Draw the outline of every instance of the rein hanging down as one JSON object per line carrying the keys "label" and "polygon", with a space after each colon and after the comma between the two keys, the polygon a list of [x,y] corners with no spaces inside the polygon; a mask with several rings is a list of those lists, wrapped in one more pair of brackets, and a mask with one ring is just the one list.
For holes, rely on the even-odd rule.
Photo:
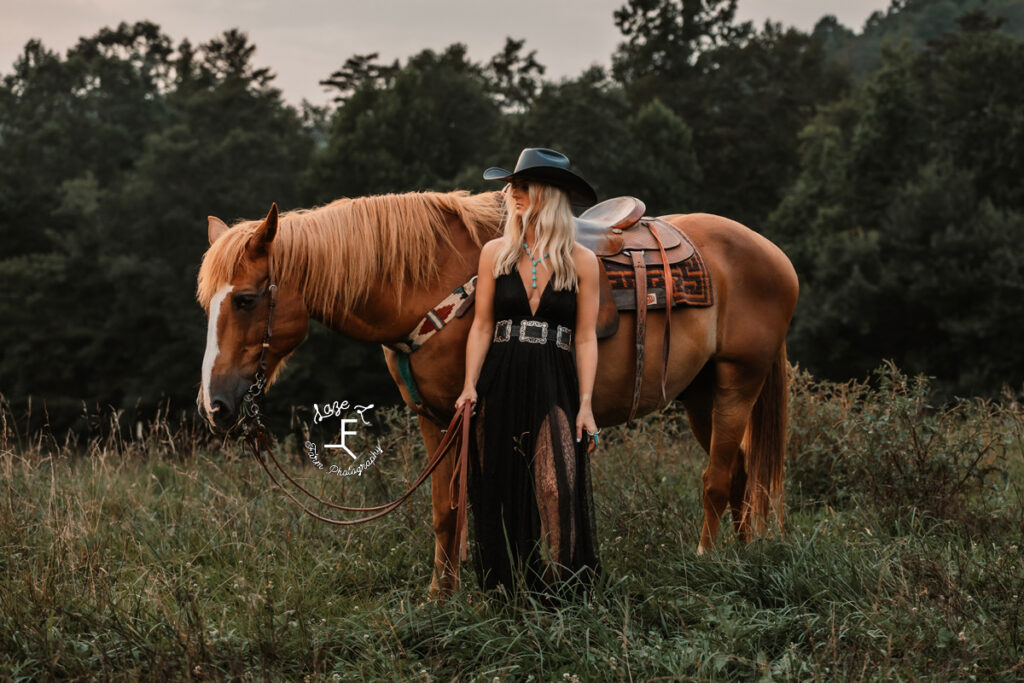
{"label": "rein hanging down", "polygon": [[[469,430],[471,405],[467,402],[456,412],[444,433],[444,437],[427,464],[407,490],[396,499],[386,504],[368,507],[344,506],[324,500],[301,485],[282,467],[270,446],[271,434],[262,420],[262,402],[267,382],[266,372],[267,366],[266,356],[273,333],[273,322],[278,290],[277,284],[271,281],[266,290],[269,294],[267,321],[260,349],[257,372],[243,399],[243,408],[240,412],[239,424],[242,428],[242,436],[249,448],[252,456],[260,465],[274,484],[305,513],[322,522],[338,526],[353,526],[379,518],[391,512],[403,504],[437,467],[455,443],[459,442],[454,470],[449,486],[450,509],[456,510],[456,534],[455,556],[464,561],[467,555],[465,542],[468,469]],[[262,451],[266,451],[269,459],[286,480],[318,504],[337,510],[353,512],[373,512],[374,514],[351,520],[341,520],[325,517],[311,510],[289,490],[282,483],[273,473],[262,456]],[[455,570],[458,574],[459,562],[455,562]]]}

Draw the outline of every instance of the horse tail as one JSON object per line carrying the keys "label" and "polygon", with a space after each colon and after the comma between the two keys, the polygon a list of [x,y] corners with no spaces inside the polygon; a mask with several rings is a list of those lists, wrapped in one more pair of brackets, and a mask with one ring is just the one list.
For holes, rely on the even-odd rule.
{"label": "horse tail", "polygon": [[746,514],[752,514],[753,529],[759,533],[763,531],[774,510],[780,532],[782,528],[784,483],[784,465],[788,396],[786,347],[784,341],[774,360],[753,408],[742,443],[747,477],[744,506]]}

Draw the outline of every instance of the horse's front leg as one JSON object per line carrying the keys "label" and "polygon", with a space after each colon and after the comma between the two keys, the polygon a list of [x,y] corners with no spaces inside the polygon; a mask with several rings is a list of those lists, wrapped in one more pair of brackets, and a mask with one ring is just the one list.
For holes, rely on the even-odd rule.
{"label": "horse's front leg", "polygon": [[[433,525],[435,536],[434,570],[429,592],[442,600],[455,592],[460,587],[456,572],[456,566],[459,560],[455,555],[456,510],[451,510],[449,491],[449,485],[453,473],[454,449],[450,449],[448,454],[438,465],[431,474],[431,482]],[[429,458],[436,450],[442,438],[440,428],[427,418],[419,415],[419,424]]]}

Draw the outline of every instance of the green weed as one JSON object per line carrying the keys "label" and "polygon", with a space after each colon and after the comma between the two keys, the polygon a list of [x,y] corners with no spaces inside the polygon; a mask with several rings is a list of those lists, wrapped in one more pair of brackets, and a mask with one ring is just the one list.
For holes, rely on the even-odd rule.
{"label": "green weed", "polygon": [[[1018,680],[1024,672],[1024,530],[1021,494],[1021,409],[1013,400],[929,405],[927,383],[885,368],[877,385],[817,383],[800,371],[794,372],[786,532],[740,545],[726,522],[716,551],[695,556],[701,516],[700,475],[707,459],[690,436],[685,415],[677,405],[645,418],[634,429],[608,428],[592,460],[601,554],[606,571],[589,598],[548,608],[529,595],[506,596],[479,590],[470,565],[463,568],[464,590],[442,605],[427,598],[433,548],[429,494],[426,485],[398,512],[367,525],[339,530],[316,523],[291,506],[235,444],[218,440],[185,419],[165,415],[129,430],[115,415],[93,416],[102,429],[84,443],[16,432],[13,417],[0,411],[0,676],[13,680],[66,679],[311,680],[477,680],[482,681],[954,679]],[[362,477],[329,478],[305,461],[294,435],[283,440],[287,466],[316,491],[356,505],[379,502],[400,491],[427,458],[414,423],[404,408],[382,413],[382,463]]]}

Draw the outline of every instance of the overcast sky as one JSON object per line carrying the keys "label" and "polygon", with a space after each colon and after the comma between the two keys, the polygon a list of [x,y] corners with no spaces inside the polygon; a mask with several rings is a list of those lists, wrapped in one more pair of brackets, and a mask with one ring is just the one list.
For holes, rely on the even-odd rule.
{"label": "overcast sky", "polygon": [[[151,20],[176,43],[186,37],[199,44],[228,28],[240,28],[257,47],[254,60],[257,66],[269,66],[278,76],[274,83],[293,104],[304,98],[320,105],[330,98],[318,84],[352,55],[379,51],[382,61],[400,60],[424,48],[439,50],[454,42],[466,43],[471,58],[482,62],[500,50],[506,36],[526,40],[526,50],[536,50],[538,60],[547,67],[546,78],[573,77],[593,63],[606,64],[621,38],[611,15],[625,0],[521,0],[503,3],[489,0],[171,0],[0,0],[0,74],[10,73],[13,62],[29,38],[40,38],[47,48],[63,52],[81,36],[92,35],[102,26],[115,26],[121,21]],[[872,11],[888,7],[889,0],[739,0],[739,18],[761,23],[768,19],[809,31],[824,14],[835,14],[844,25],[859,31]]]}

